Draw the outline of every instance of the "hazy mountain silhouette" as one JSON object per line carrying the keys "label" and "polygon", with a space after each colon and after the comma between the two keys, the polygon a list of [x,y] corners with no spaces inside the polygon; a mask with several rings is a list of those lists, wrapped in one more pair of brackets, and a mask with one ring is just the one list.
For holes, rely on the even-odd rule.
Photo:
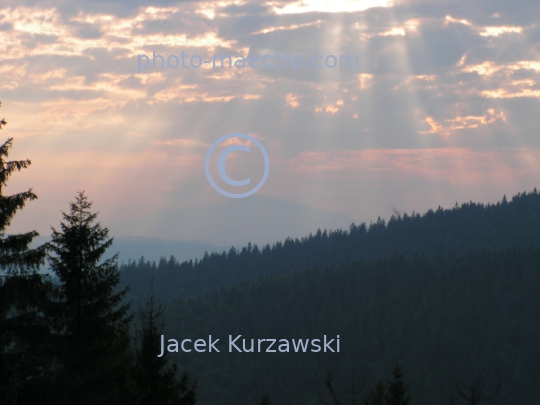
{"label": "hazy mountain silhouette", "polygon": [[[119,254],[118,263],[128,263],[129,260],[138,261],[143,255],[146,260],[158,262],[161,257],[169,259],[172,254],[179,262],[203,258],[205,252],[223,251],[228,248],[225,246],[220,246],[209,243],[194,240],[190,241],[178,241],[155,238],[150,238],[138,236],[130,236],[118,237],[111,235],[114,239],[113,244],[104,257],[108,258],[117,253]],[[34,240],[30,247],[36,247],[51,240],[49,236],[38,236]]]}
{"label": "hazy mountain silhouette", "polygon": [[246,198],[231,200],[218,204],[165,211],[137,220],[109,226],[114,235],[136,235],[173,240],[197,240],[225,246],[244,246],[249,242],[261,245],[290,237],[301,237],[319,228],[337,229],[342,228],[347,229],[354,220],[346,215],[317,209],[306,205],[291,203],[259,195]]}
{"label": "hazy mountain silhouette", "polygon": [[197,241],[178,241],[155,238],[137,237],[128,236],[126,237],[114,237],[114,243],[110,250],[113,254],[119,252],[119,262],[128,262],[129,259],[134,260],[139,260],[143,255],[145,260],[158,261],[162,257],[168,258],[172,255],[179,261],[191,260],[197,258],[202,258],[205,252],[221,251],[227,248],[224,246],[220,246],[205,242]]}

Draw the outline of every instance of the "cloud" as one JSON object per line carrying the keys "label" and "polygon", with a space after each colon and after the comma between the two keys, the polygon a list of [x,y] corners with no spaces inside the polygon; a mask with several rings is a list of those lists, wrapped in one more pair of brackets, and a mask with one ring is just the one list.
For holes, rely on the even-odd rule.
{"label": "cloud", "polygon": [[[185,173],[193,175],[206,146],[223,134],[237,132],[256,134],[263,139],[275,166],[281,162],[294,173],[307,173],[316,180],[321,173],[341,173],[354,184],[356,172],[385,173],[417,188],[416,193],[439,176],[458,187],[470,187],[460,183],[465,167],[472,168],[472,183],[492,178],[532,178],[536,166],[510,166],[507,177],[491,164],[499,158],[484,151],[488,148],[515,148],[520,151],[539,147],[540,67],[538,62],[540,31],[534,16],[539,9],[538,1],[509,2],[480,0],[476,2],[427,0],[395,1],[278,1],[259,3],[236,1],[106,0],[46,1],[6,1],[0,10],[0,67],[3,114],[10,119],[9,136],[23,139],[29,151],[48,158],[55,152],[78,157],[64,162],[48,161],[59,180],[46,179],[63,188],[60,174],[73,164],[73,184],[95,172],[94,161],[101,152],[106,160],[119,156],[133,168],[114,181],[135,185],[137,176],[154,157],[152,175],[158,176],[177,155],[183,156]],[[168,58],[180,57],[183,51],[190,57],[210,58],[214,55],[301,55],[308,66],[314,56],[358,56],[358,67],[342,68],[213,68],[205,64],[198,69],[166,66]],[[183,179],[177,195],[201,189]],[[288,196],[269,180],[268,188],[277,198]],[[149,67],[138,69],[138,55],[149,57]],[[338,199],[345,201],[352,191],[341,190]],[[342,203],[334,202],[336,209],[349,210]],[[462,162],[460,168],[451,166],[452,159]],[[488,163],[473,167],[475,158]],[[154,190],[163,194],[172,184]],[[414,183],[413,176],[418,176],[426,183]],[[453,168],[440,171],[436,163]],[[327,184],[340,184],[332,176]],[[120,170],[107,163],[109,170]],[[372,162],[365,168],[361,161]]]}
{"label": "cloud", "polygon": [[459,130],[471,129],[475,129],[483,125],[489,125],[499,121],[507,121],[504,112],[500,111],[498,113],[493,109],[488,109],[484,115],[476,116],[472,115],[464,116],[460,116],[450,119],[446,119],[443,124],[439,123],[431,117],[426,117],[425,121],[431,128],[427,131],[421,131],[421,133],[430,134],[437,134],[446,137]]}

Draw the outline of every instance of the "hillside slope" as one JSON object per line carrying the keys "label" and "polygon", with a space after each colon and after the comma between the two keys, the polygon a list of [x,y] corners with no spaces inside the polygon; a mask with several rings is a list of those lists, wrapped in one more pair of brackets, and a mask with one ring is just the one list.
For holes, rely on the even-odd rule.
{"label": "hillside slope", "polygon": [[[540,249],[510,249],[497,253],[482,250],[460,256],[431,259],[417,257],[409,260],[396,256],[374,262],[361,262],[271,278],[255,282],[246,282],[228,289],[191,300],[181,300],[169,306],[166,333],[168,339],[220,338],[219,353],[180,353],[176,360],[200,381],[200,405],[252,405],[263,392],[270,393],[273,405],[320,405],[318,397],[327,370],[335,370],[340,393],[347,393],[353,374],[365,377],[367,386],[371,388],[379,379],[387,380],[390,372],[398,359],[402,366],[405,380],[410,386],[414,405],[448,404],[454,377],[459,376],[471,382],[480,371],[484,374],[488,391],[501,381],[502,388],[497,404],[540,404]],[[309,339],[340,336],[341,349],[339,353],[286,353],[228,353],[228,335],[246,337],[248,348],[250,339]]]}
{"label": "hillside slope", "polygon": [[331,232],[319,231],[301,239],[290,239],[261,247],[249,245],[239,250],[232,248],[227,252],[208,254],[201,260],[178,263],[173,258],[156,263],[144,262],[133,262],[122,267],[122,286],[130,285],[132,297],[136,298],[147,293],[150,280],[154,279],[155,292],[165,298],[195,296],[244,281],[291,273],[315,267],[351,262],[355,260],[381,258],[396,253],[411,257],[416,254],[425,254],[430,257],[451,252],[458,254],[483,248],[500,251],[511,245],[526,247],[540,245],[540,196],[536,189],[532,192],[517,194],[508,203],[505,199],[495,204],[478,204],[472,202],[448,209],[431,210],[422,215],[414,214],[392,219],[387,223],[381,220],[371,224],[351,225],[350,229]]}

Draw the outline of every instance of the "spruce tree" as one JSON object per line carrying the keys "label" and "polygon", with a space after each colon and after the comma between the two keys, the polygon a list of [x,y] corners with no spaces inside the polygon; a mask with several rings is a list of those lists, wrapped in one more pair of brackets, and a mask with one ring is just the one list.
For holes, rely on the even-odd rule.
{"label": "spruce tree", "polygon": [[176,379],[177,363],[168,366],[167,356],[158,357],[160,350],[160,340],[164,327],[163,314],[165,310],[165,305],[155,303],[153,292],[153,282],[152,280],[150,293],[144,306],[139,307],[138,345],[135,351],[135,365],[134,370],[137,395],[140,400],[140,405],[196,405],[196,399],[195,393],[196,387],[196,382],[190,385],[188,375],[185,371],[178,382]]}
{"label": "spruce tree", "polygon": [[379,381],[373,389],[372,388],[364,401],[364,405],[385,405],[385,398],[386,390],[383,381]]}
{"label": "spruce tree", "polygon": [[[46,341],[47,331],[40,309],[46,292],[43,278],[37,271],[44,262],[46,251],[46,245],[31,250],[28,246],[39,233],[34,231],[16,235],[6,235],[6,230],[17,211],[22,210],[27,202],[37,198],[32,189],[6,197],[3,192],[8,180],[13,173],[31,165],[31,160],[6,161],[14,138],[9,138],[0,148],[0,403],[8,405],[20,402],[17,395],[28,386],[28,381],[35,383],[43,379],[46,368],[40,357],[44,352],[43,347]],[[0,122],[0,131],[7,123],[3,118]]]}
{"label": "spruce tree", "polygon": [[50,307],[50,313],[52,324],[61,348],[58,352],[59,373],[55,386],[56,404],[110,404],[129,403],[130,386],[129,379],[131,364],[129,338],[128,330],[131,319],[127,314],[129,304],[120,304],[127,291],[114,292],[120,278],[116,262],[117,255],[100,263],[102,257],[113,242],[113,238],[108,238],[108,229],[95,222],[97,214],[90,211],[92,204],[81,191],[70,205],[70,213],[62,213],[65,222],[61,222],[61,232],[53,228],[49,263],[59,280],[59,285],[55,288],[53,301]]}
{"label": "spruce tree", "polygon": [[[12,146],[13,138],[9,138],[4,144],[0,146],[0,264],[1,274],[0,285],[2,285],[10,275],[27,275],[35,272],[44,261],[46,254],[46,244],[34,249],[30,249],[29,245],[38,234],[35,230],[23,234],[13,235],[5,235],[6,230],[17,211],[23,209],[27,201],[31,201],[38,198],[31,188],[23,192],[8,196],[3,195],[4,187],[7,186],[7,181],[14,172],[28,168],[31,164],[30,159],[11,161],[5,161],[9,154],[9,150]],[[0,122],[0,131],[7,123],[3,118]]]}
{"label": "spruce tree", "polygon": [[320,398],[321,402],[323,402],[327,405],[343,405],[342,401],[339,399],[338,395],[334,386],[333,376],[333,372],[329,370],[327,372],[326,380],[325,378],[324,384],[327,389],[327,395],[330,397],[331,403],[328,402],[321,397]]}
{"label": "spruce tree", "polygon": [[0,267],[2,271],[2,277],[3,281],[11,275],[26,275],[30,273],[35,273],[39,266],[44,263],[46,245],[30,250],[29,245],[35,237],[39,235],[37,231],[31,231],[23,234],[13,235],[5,235],[6,230],[17,211],[23,209],[27,201],[31,201],[37,199],[37,195],[33,193],[31,189],[23,192],[8,196],[3,196],[3,189],[7,184],[9,177],[16,171],[27,168],[31,165],[31,160],[9,161],[4,160],[9,156],[9,150],[12,146],[12,142],[13,138],[9,138],[0,148]]}
{"label": "spruce tree", "polygon": [[403,375],[399,364],[398,362],[392,372],[393,380],[388,382],[388,385],[386,397],[386,405],[409,405],[411,396],[407,395],[408,387],[402,380]]}
{"label": "spruce tree", "polygon": [[[458,398],[461,398],[465,404],[472,405],[479,405],[483,403],[487,403],[494,405],[496,401],[496,398],[500,391],[501,386],[500,382],[491,394],[484,394],[484,390],[486,384],[481,373],[480,372],[475,380],[472,384],[465,383],[462,378],[456,377],[454,382],[455,384],[455,389],[458,394]],[[451,394],[451,405],[455,405],[454,397]]]}

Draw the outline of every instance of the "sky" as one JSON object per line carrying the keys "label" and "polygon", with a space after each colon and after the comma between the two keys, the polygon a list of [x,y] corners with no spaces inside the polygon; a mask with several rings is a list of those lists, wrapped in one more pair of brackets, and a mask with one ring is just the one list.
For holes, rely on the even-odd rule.
{"label": "sky", "polygon": [[[0,117],[8,122],[0,134],[14,139],[10,159],[31,159],[31,167],[13,176],[4,192],[10,194],[31,188],[39,196],[14,218],[8,234],[35,229],[48,236],[78,191],[86,191],[103,225],[109,227],[114,235],[158,237],[175,240],[202,240],[223,245],[254,240],[264,243],[283,236],[300,237],[307,232],[384,218],[472,201],[493,202],[540,185],[540,3],[536,0],[481,0],[251,1],[3,0],[0,6]],[[247,134],[264,146],[269,158],[269,176],[256,195],[231,199],[218,193],[206,178],[204,164],[208,150],[221,136],[234,133]],[[246,191],[261,179],[265,168],[262,152],[252,140],[233,138],[218,146],[210,161],[212,175],[228,192]],[[303,56],[303,66],[237,67],[190,66],[190,61],[211,60],[216,53],[234,58],[277,54]],[[218,179],[218,153],[234,143],[250,147],[250,152],[234,150],[226,159],[226,171],[233,180],[252,179],[251,185],[235,188]],[[327,67],[322,63],[328,55],[357,55],[358,66]],[[153,52],[172,64],[184,51],[188,68],[161,66],[159,56],[152,65]],[[317,54],[322,68],[307,67]],[[159,225],[174,217],[168,230],[162,233]],[[148,55],[149,66],[141,69],[141,55]],[[298,224],[291,219],[309,211]]]}

